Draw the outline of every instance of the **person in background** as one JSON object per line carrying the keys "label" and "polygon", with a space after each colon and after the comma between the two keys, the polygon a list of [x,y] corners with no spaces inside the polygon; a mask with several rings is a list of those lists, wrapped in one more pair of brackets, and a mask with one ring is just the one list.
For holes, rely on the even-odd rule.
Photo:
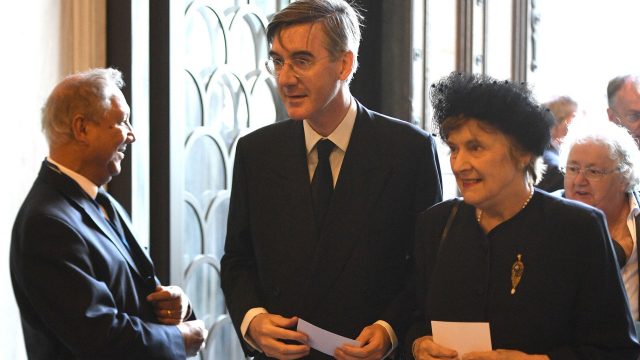
{"label": "person in background", "polygon": [[49,155],[43,162],[40,172],[20,209],[14,224],[10,249],[10,272],[14,292],[20,312],[28,359],[181,359],[196,355],[203,345],[207,332],[201,320],[196,320],[187,297],[178,286],[161,286],[156,278],[153,265],[132,234],[128,216],[122,207],[101,188],[120,172],[120,165],[128,146],[136,140],[129,119],[129,107],[120,89],[124,84],[121,73],[114,69],[95,69],[66,77],[53,89],[43,109],[42,125],[49,147]]}
{"label": "person in background", "polygon": [[637,241],[640,228],[640,211],[637,188],[640,183],[640,151],[627,129],[611,122],[603,121],[580,124],[574,124],[562,147],[561,158],[565,171],[564,196],[569,199],[579,201],[602,210],[605,216],[609,233],[615,249],[632,316],[636,324],[639,319],[639,297],[638,250]]}
{"label": "person in background", "polygon": [[608,84],[607,89],[608,106],[607,113],[610,121],[627,128],[637,143],[640,143],[640,76],[630,74],[613,78]]}
{"label": "person in background", "polygon": [[[404,327],[408,317],[405,306],[412,298],[404,296],[405,280],[412,268],[413,233],[416,214],[442,200],[441,180],[434,139],[430,135],[412,125],[369,110],[350,95],[349,82],[357,67],[361,15],[345,0],[297,0],[274,15],[266,30],[270,48],[267,68],[275,78],[282,101],[291,119],[261,128],[239,139],[236,152],[225,251],[221,264],[221,281],[229,313],[246,354],[256,358],[363,359],[381,359],[397,345],[397,329]],[[310,348],[307,334],[296,330],[300,318],[331,332],[360,341],[361,347],[343,345],[327,355]]]}
{"label": "person in background", "polygon": [[567,130],[569,125],[576,116],[577,104],[573,99],[568,96],[559,96],[541,105],[550,110],[553,115],[555,123],[551,131],[551,140],[544,152],[543,157],[543,161],[546,166],[545,172],[541,180],[536,186],[540,189],[550,192],[562,189],[564,185],[564,181],[563,174],[559,166],[558,158],[559,148],[562,143],[563,139],[567,134]]}
{"label": "person in background", "polygon": [[[453,73],[437,82],[431,90],[435,121],[442,137],[450,147],[450,162],[463,199],[453,199],[437,205],[420,214],[416,223],[416,288],[418,303],[413,324],[406,332],[406,345],[416,359],[626,359],[637,359],[639,348],[603,214],[597,209],[534,189],[533,183],[540,177],[541,157],[550,139],[550,131],[553,121],[548,111],[536,104],[527,85],[495,80],[486,75]],[[453,322],[485,322],[489,324],[492,350],[462,354],[438,343],[432,335],[431,320]]]}

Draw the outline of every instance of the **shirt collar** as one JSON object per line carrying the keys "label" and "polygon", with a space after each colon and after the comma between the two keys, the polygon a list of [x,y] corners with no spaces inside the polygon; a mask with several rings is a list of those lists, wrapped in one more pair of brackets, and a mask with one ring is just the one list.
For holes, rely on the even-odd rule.
{"label": "shirt collar", "polygon": [[[346,152],[357,114],[357,102],[351,97],[350,105],[346,114],[338,126],[327,138],[333,142],[336,146],[344,152]],[[318,141],[324,137],[319,134],[308,124],[307,120],[303,120],[303,124],[307,154],[308,155],[312,150]]]}
{"label": "shirt collar", "polygon": [[73,171],[48,157],[47,156],[47,161],[57,166],[60,171],[64,174],[68,176],[76,182],[91,198],[95,200],[98,192],[98,186],[88,179],[82,175],[78,173]]}

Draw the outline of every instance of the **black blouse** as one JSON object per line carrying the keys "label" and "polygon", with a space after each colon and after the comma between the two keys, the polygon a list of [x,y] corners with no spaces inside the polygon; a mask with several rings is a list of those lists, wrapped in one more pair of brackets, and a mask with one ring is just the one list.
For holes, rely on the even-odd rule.
{"label": "black blouse", "polygon": [[[414,324],[407,333],[407,347],[411,345],[416,338],[431,333],[429,321],[489,322],[493,348],[518,350],[531,354],[546,354],[558,359],[589,358],[635,359],[638,355],[638,344],[603,214],[599,210],[574,202],[557,198],[537,190],[529,204],[510,219],[500,224],[485,235],[475,219],[475,208],[465,203],[461,204],[446,238],[441,242],[440,237],[455,200],[444,202],[422,213],[417,219],[416,236],[417,297],[419,305]],[[517,255],[521,254],[524,271],[520,282],[512,295],[511,269]]]}

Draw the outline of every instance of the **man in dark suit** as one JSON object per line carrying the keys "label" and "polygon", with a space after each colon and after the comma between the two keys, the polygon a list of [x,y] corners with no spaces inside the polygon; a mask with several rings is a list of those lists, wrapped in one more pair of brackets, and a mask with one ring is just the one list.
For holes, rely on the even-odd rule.
{"label": "man in dark suit", "polygon": [[120,89],[123,85],[121,73],[113,69],[96,69],[69,76],[56,86],[43,108],[42,124],[49,146],[49,154],[19,212],[13,228],[10,256],[10,269],[14,292],[20,311],[27,353],[30,359],[183,359],[198,352],[207,334],[201,320],[195,320],[187,297],[179,287],[159,285],[152,263],[132,235],[127,214],[118,203],[100,188],[120,172],[120,163],[129,144],[136,140],[129,119],[129,107]]}
{"label": "man in dark suit", "polygon": [[309,348],[307,335],[295,329],[300,318],[327,330],[362,342],[362,347],[340,346],[333,355],[339,359],[381,359],[397,345],[397,330],[406,319],[405,278],[412,268],[413,231],[416,214],[442,199],[441,181],[434,141],[429,135],[407,123],[370,111],[350,95],[349,82],[357,66],[357,53],[360,40],[360,15],[344,0],[299,0],[275,15],[268,27],[267,34],[271,46],[267,68],[276,79],[281,97],[291,119],[258,130],[240,139],[237,145],[225,253],[221,261],[223,289],[231,318],[247,354],[262,358],[326,358],[323,354]]}

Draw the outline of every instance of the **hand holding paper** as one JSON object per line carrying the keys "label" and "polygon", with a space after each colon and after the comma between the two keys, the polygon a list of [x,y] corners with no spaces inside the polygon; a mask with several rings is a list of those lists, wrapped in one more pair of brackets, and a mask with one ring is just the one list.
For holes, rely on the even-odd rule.
{"label": "hand holding paper", "polygon": [[[250,323],[248,333],[252,340],[258,345],[260,350],[269,356],[281,359],[297,359],[308,355],[310,348],[307,344],[308,338],[305,334],[292,329],[299,321],[297,317],[285,318],[279,315],[264,313],[256,316]],[[287,340],[291,340],[296,343],[284,342]]]}
{"label": "hand holding paper", "polygon": [[336,359],[340,360],[359,359],[381,359],[391,350],[391,340],[386,329],[381,325],[376,323],[364,328],[355,340],[363,345],[356,346],[345,344],[337,348],[334,355]]}
{"label": "hand holding paper", "polygon": [[416,360],[428,360],[432,359],[455,360],[459,360],[458,354],[455,350],[445,347],[434,342],[432,336],[425,336],[415,340],[412,349],[413,355]]}
{"label": "hand holding paper", "polygon": [[301,318],[298,321],[297,331],[301,332],[307,335],[309,340],[308,342],[309,346],[319,351],[331,356],[334,356],[336,349],[344,344],[354,345],[352,346],[361,347],[361,342],[332,333],[307,322]]}

